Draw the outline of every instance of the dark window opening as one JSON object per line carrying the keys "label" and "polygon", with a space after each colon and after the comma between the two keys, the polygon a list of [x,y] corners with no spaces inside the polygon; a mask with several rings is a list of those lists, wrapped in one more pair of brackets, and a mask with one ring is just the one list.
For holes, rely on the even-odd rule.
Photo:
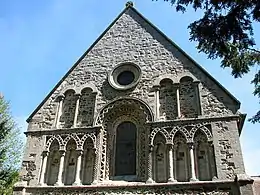
{"label": "dark window opening", "polygon": [[127,85],[131,84],[134,80],[135,77],[133,72],[129,71],[124,71],[120,73],[117,78],[117,82],[121,85]]}
{"label": "dark window opening", "polygon": [[131,122],[123,122],[118,126],[116,136],[116,145],[115,166],[115,176],[132,175],[136,175],[136,126]]}

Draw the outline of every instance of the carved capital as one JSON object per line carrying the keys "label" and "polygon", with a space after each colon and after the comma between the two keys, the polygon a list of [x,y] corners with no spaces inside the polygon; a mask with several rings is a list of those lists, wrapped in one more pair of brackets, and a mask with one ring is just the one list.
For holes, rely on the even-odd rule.
{"label": "carved capital", "polygon": [[64,94],[61,94],[57,96],[56,101],[58,101],[59,102],[64,100],[65,96]]}
{"label": "carved capital", "polygon": [[153,151],[154,147],[154,145],[150,144],[149,147],[149,153],[151,153]]}
{"label": "carved capital", "polygon": [[195,144],[193,143],[195,142],[188,142],[187,144],[189,149],[194,149]]}
{"label": "carved capital", "polygon": [[81,95],[80,93],[76,93],[75,95],[77,99],[80,99]]}
{"label": "carved capital", "polygon": [[59,150],[59,152],[61,156],[65,156],[66,152],[65,150]]}
{"label": "carved capital", "polygon": [[82,156],[83,154],[83,150],[79,149],[76,150],[78,156]]}
{"label": "carved capital", "polygon": [[45,157],[49,155],[49,151],[45,150],[42,152],[42,157]]}

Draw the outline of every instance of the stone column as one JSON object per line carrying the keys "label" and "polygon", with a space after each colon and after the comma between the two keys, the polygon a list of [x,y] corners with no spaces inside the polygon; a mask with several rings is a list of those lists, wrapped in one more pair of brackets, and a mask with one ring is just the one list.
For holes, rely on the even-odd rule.
{"label": "stone column", "polygon": [[78,152],[78,156],[77,160],[76,169],[75,181],[74,181],[73,185],[81,185],[81,183],[82,185],[80,176],[81,166],[82,157],[83,151],[81,150],[76,151]]}
{"label": "stone column", "polygon": [[48,156],[49,152],[47,151],[43,151],[42,156],[42,163],[40,176],[39,183],[40,186],[44,186],[45,185],[44,180],[46,169]]}
{"label": "stone column", "polygon": [[174,171],[174,177],[176,180],[177,176],[177,157],[176,159],[177,147],[178,147],[175,143],[173,146],[173,157]]}
{"label": "stone column", "polygon": [[194,81],[193,85],[194,83],[194,89],[196,94],[197,104],[197,111],[198,113],[196,114],[201,115],[202,115],[201,101],[200,92],[200,82],[198,81]]}
{"label": "stone column", "polygon": [[180,118],[181,117],[180,104],[180,99],[179,90],[180,86],[179,83],[177,84],[175,84],[176,90],[176,97],[177,111],[177,118]]}
{"label": "stone column", "polygon": [[75,129],[77,126],[77,122],[79,110],[80,96],[80,94],[75,94],[77,99],[76,100],[76,104],[74,117],[73,126]]}
{"label": "stone column", "polygon": [[155,91],[155,110],[156,120],[159,121],[160,119],[160,96],[159,98],[160,93],[159,95],[160,91],[159,92],[160,88],[159,86],[156,86],[154,87]]}
{"label": "stone column", "polygon": [[56,121],[55,128],[59,128],[59,124],[60,118],[62,114],[63,101],[65,96],[60,96],[59,98],[58,113],[57,112],[55,123]]}
{"label": "stone column", "polygon": [[63,185],[62,181],[62,177],[64,166],[64,162],[65,152],[66,151],[62,150],[60,152],[61,157],[60,155],[60,161],[58,175],[57,182],[54,184],[57,186],[61,186]]}
{"label": "stone column", "polygon": [[168,162],[169,166],[168,169],[169,173],[168,176],[169,174],[168,182],[176,182],[176,180],[174,178],[174,169],[173,165],[174,167],[173,160],[173,144],[168,144],[168,156],[169,164]]}
{"label": "stone column", "polygon": [[93,182],[90,184],[95,185],[98,183],[98,170],[99,156],[98,152],[95,148],[95,161],[93,173]]}
{"label": "stone column", "polygon": [[149,147],[148,159],[147,170],[147,178],[148,178],[146,182],[147,183],[154,183],[153,178],[152,180],[153,174],[153,161],[152,159],[153,147],[151,144]]}
{"label": "stone column", "polygon": [[191,176],[190,181],[197,181],[196,174],[195,165],[194,150],[194,144],[192,143],[188,143],[190,156],[191,172]]}

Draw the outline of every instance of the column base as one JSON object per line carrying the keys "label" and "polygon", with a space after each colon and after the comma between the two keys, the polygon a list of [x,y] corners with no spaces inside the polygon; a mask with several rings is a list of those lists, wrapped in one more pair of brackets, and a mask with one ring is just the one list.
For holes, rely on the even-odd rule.
{"label": "column base", "polygon": [[148,178],[146,182],[146,184],[148,184],[155,183],[152,178]]}
{"label": "column base", "polygon": [[38,186],[47,186],[47,184],[45,183],[38,183]]}
{"label": "column base", "polygon": [[56,186],[64,186],[64,184],[59,182],[57,182],[53,185]]}
{"label": "column base", "polygon": [[76,181],[71,185],[75,186],[79,186],[83,184],[79,181]]}
{"label": "column base", "polygon": [[93,185],[97,185],[98,184],[98,180],[92,180],[94,181],[90,184]]}
{"label": "column base", "polygon": [[172,178],[169,178],[168,181],[168,183],[174,183],[178,181]]}
{"label": "column base", "polygon": [[194,178],[190,178],[190,181],[200,181],[198,179]]}

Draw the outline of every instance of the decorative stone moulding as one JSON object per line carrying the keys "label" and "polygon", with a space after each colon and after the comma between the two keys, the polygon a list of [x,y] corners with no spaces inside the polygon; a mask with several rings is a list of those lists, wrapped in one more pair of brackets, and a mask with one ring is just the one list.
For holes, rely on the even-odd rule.
{"label": "decorative stone moulding", "polygon": [[133,63],[127,62],[128,63],[123,63],[116,66],[109,74],[108,80],[110,85],[115,89],[118,90],[125,90],[130,89],[136,86],[138,83],[141,77],[141,70],[139,66]]}

